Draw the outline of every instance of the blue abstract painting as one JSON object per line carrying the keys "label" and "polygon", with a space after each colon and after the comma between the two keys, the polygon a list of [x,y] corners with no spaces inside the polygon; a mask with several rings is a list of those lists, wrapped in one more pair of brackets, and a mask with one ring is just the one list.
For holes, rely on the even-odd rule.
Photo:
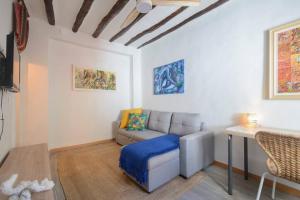
{"label": "blue abstract painting", "polygon": [[168,64],[160,67],[154,68],[154,94],[156,95],[167,94],[184,93],[184,60],[180,60],[173,63]]}

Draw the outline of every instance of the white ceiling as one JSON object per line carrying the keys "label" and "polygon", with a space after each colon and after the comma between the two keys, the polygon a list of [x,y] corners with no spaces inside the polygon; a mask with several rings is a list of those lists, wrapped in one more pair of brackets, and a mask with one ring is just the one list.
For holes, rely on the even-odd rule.
{"label": "white ceiling", "polygon": [[[126,42],[137,34],[157,23],[179,8],[178,6],[161,6],[155,8],[132,27],[128,32],[114,42],[125,44]],[[59,26],[71,29],[75,21],[78,12],[82,4],[83,0],[53,0],[54,12],[55,14],[56,26]],[[94,2],[82,25],[80,27],[78,31],[92,35],[102,18],[108,13],[117,0],[94,0]],[[174,18],[157,30],[143,37],[131,45],[132,46],[137,47],[147,41],[184,20],[193,14],[199,11],[218,0],[201,0],[201,5],[197,7],[190,7]],[[130,0],[128,4],[124,8],[110,23],[101,34],[99,37],[103,39],[108,40],[121,30],[120,26],[127,16],[134,8],[136,0]],[[38,18],[47,21],[44,4],[44,0],[25,0],[25,2],[31,17]]]}

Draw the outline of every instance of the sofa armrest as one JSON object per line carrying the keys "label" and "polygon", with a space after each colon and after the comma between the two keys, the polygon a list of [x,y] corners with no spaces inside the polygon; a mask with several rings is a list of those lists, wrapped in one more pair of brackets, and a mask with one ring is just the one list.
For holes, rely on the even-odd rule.
{"label": "sofa armrest", "polygon": [[116,137],[118,133],[118,130],[120,126],[121,121],[119,120],[115,121],[113,121],[112,126],[112,130],[113,138],[117,138]]}
{"label": "sofa armrest", "polygon": [[180,138],[180,171],[181,175],[187,178],[191,176],[202,169],[210,165],[214,160],[214,136],[213,132],[207,131],[199,131],[201,132],[196,132],[192,134],[187,135]]}

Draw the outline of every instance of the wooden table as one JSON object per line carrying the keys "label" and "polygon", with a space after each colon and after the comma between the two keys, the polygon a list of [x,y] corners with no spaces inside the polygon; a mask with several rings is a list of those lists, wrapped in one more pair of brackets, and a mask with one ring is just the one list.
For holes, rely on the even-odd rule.
{"label": "wooden table", "polygon": [[[0,183],[8,179],[12,174],[18,174],[18,178],[16,182],[19,183],[20,181],[31,180],[36,180],[40,181],[45,178],[51,179],[51,175],[50,168],[48,147],[47,144],[41,144],[37,145],[29,146],[25,147],[15,148],[11,150],[3,165],[0,169]],[[52,190],[44,192],[38,193],[32,193],[32,200],[54,200],[54,195]],[[7,199],[1,193],[0,195],[0,199]]]}
{"label": "wooden table", "polygon": [[300,132],[286,130],[270,128],[262,127],[252,128],[248,128],[241,126],[233,126],[235,127],[230,127],[225,129],[225,133],[228,135],[228,194],[232,195],[232,190],[233,186],[232,177],[232,137],[234,136],[243,137],[244,139],[244,176],[245,180],[248,180],[248,138],[253,139],[255,139],[255,134],[260,131],[272,132],[279,133],[285,135],[291,135],[289,136],[298,135],[299,137]]}

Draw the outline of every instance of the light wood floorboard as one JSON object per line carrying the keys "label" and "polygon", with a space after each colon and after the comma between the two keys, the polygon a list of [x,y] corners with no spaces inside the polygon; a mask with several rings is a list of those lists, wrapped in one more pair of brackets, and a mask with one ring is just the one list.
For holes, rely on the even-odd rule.
{"label": "light wood floorboard", "polygon": [[[206,177],[190,190],[184,194],[182,196],[179,200],[252,200],[256,199],[256,196],[259,184],[258,182],[251,178],[245,181],[243,176],[239,174],[234,174],[234,184],[233,195],[228,195],[227,190],[227,171],[221,167],[212,166],[205,170]],[[299,200],[299,197],[291,196],[287,194],[276,191],[276,200]],[[261,198],[261,200],[271,200],[271,188],[264,186]]]}
{"label": "light wood floorboard", "polygon": [[[139,200],[143,199],[148,200],[172,200],[176,199],[185,200],[221,200],[225,199],[234,200],[254,200],[258,187],[258,183],[253,180],[245,181],[241,175],[234,174],[234,196],[229,196],[226,192],[226,187],[227,179],[226,170],[213,166],[204,171],[196,174],[189,179],[185,179],[179,176],[169,183],[149,194],[143,190],[129,178],[120,170],[118,161],[121,146],[113,142],[109,142],[55,153],[51,155],[51,159],[52,175],[56,185],[54,192],[58,200],[126,200]],[[286,199],[293,200],[298,198],[277,192],[277,199],[280,200]],[[264,188],[262,200],[266,199],[270,200],[270,188]]]}
{"label": "light wood floorboard", "polygon": [[51,173],[53,181],[55,182],[55,186],[53,190],[54,191],[54,195],[56,200],[65,200],[65,195],[62,187],[60,182],[57,167],[57,154],[51,154],[50,159]]}
{"label": "light wood floorboard", "polygon": [[[166,200],[177,199],[185,192],[189,190],[202,180],[205,176],[204,172],[200,172],[188,180],[179,176],[169,183],[158,189],[150,194],[144,191],[120,170],[118,162],[120,150],[120,146],[113,142],[106,143],[88,147],[65,151],[54,154],[51,160],[53,170],[58,172],[59,180],[57,177],[55,180],[60,181],[65,195],[66,199],[71,200],[120,200],[124,199],[133,200],[138,200],[142,199],[151,200],[158,200],[156,199]],[[62,193],[59,188],[54,191],[61,194],[57,194],[55,195],[62,199]],[[53,176],[55,176],[55,172],[53,171]]]}

